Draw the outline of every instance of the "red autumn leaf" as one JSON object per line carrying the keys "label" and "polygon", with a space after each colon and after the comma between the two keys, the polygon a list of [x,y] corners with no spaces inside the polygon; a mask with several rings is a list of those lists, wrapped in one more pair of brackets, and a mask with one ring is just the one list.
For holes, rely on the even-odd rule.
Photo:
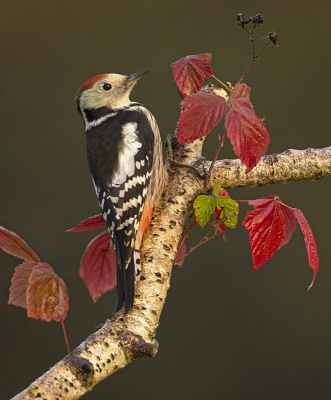
{"label": "red autumn leaf", "polygon": [[50,322],[53,319],[57,321],[63,320],[66,318],[69,307],[69,299],[66,286],[63,280],[55,273],[53,269],[48,263],[40,262],[33,268],[29,278],[29,285],[27,291],[27,313],[28,317]]}
{"label": "red autumn leaf", "polygon": [[296,229],[296,219],[292,208],[291,208],[287,206],[281,208],[284,214],[286,221],[286,228],[284,237],[279,246],[278,250],[280,249],[289,242],[292,236],[292,235]]}
{"label": "red autumn leaf", "polygon": [[10,293],[8,303],[6,304],[18,306],[27,309],[27,299],[26,292],[28,288],[29,282],[29,277],[33,268],[39,263],[36,262],[31,262],[27,261],[19,265],[15,268],[15,272],[11,280]]}
{"label": "red autumn leaf", "polygon": [[65,231],[67,232],[81,232],[90,230],[98,228],[106,225],[104,218],[102,214],[101,214],[90,217],[84,220],[78,225],[75,227],[68,230]]}
{"label": "red autumn leaf", "polygon": [[293,226],[293,220],[289,215],[292,209],[281,202],[278,196],[270,196],[260,199],[251,201],[247,204],[253,205],[255,210],[247,213],[246,217],[243,224],[250,233],[250,241],[253,258],[253,269],[255,270],[272,257],[275,251],[279,249],[288,242],[294,231]]}
{"label": "red autumn leaf", "polygon": [[296,220],[297,220],[304,235],[310,266],[314,272],[313,280],[308,289],[313,285],[319,266],[318,254],[315,239],[309,225],[302,212],[298,208],[293,209],[281,202],[278,196],[268,196],[261,199],[250,201],[249,204],[254,206],[255,210],[251,212],[248,212],[243,224],[250,232],[250,241],[253,258],[253,266],[254,270],[259,267],[273,255],[275,251],[287,244],[296,228]]}
{"label": "red autumn leaf", "polygon": [[299,224],[302,231],[304,235],[308,256],[309,262],[310,267],[313,268],[314,276],[312,281],[308,289],[309,290],[314,283],[315,278],[319,267],[319,262],[317,248],[314,236],[308,223],[301,210],[296,208],[292,211]]}
{"label": "red autumn leaf", "polygon": [[15,233],[0,226],[0,247],[6,252],[14,256],[22,259],[26,261],[35,261],[37,262],[41,260],[36,253],[29,247],[27,243],[23,240]]}
{"label": "red autumn leaf", "polygon": [[268,133],[263,124],[262,120],[255,115],[252,104],[249,99],[250,89],[244,84],[236,85],[230,98],[231,109],[227,114],[225,118],[225,126],[229,138],[236,154],[247,168],[246,173],[250,172],[255,166],[266,152],[270,139]]}
{"label": "red autumn leaf", "polygon": [[[186,246],[184,242],[181,247],[176,256],[175,261],[176,263],[177,261],[179,267],[182,267],[183,263],[184,263],[185,259],[182,260],[178,262],[181,258],[186,254]],[[180,245],[182,241],[182,235],[179,242]],[[187,240],[187,237],[186,238]]]}
{"label": "red autumn leaf", "polygon": [[237,109],[241,110],[245,109],[249,112],[255,114],[255,112],[252,104],[250,100],[250,95],[251,89],[245,84],[237,84],[234,88],[230,97],[229,101],[231,105],[232,109],[236,110]]}
{"label": "red autumn leaf", "polygon": [[210,65],[211,55],[212,54],[206,53],[205,54],[193,55],[188,56],[180,59],[176,62],[171,65],[173,71],[174,79],[179,89],[185,96],[194,93],[198,92],[203,85],[203,79],[208,78],[212,75],[212,69]]}
{"label": "red autumn leaf", "polygon": [[93,301],[96,302],[101,295],[109,290],[113,289],[117,282],[117,276],[116,272],[117,266],[116,256],[110,241],[110,236],[108,231],[104,231],[90,242],[87,247],[80,264],[80,275],[88,289]]}
{"label": "red autumn leaf", "polygon": [[206,135],[221,121],[228,109],[228,103],[223,97],[210,93],[198,93],[187,96],[181,104],[186,110],[181,114],[178,129],[178,134],[177,138],[179,144],[184,144],[200,138]]}
{"label": "red autumn leaf", "polygon": [[236,154],[247,168],[246,173],[250,172],[260,160],[262,156],[266,153],[267,147],[270,142],[269,136],[263,124],[261,119],[254,114],[250,114],[247,112],[243,112],[236,110],[232,110],[227,113],[225,120],[225,126],[227,130],[227,135],[229,138]]}
{"label": "red autumn leaf", "polygon": [[230,196],[225,188],[221,193],[220,196],[230,197]]}

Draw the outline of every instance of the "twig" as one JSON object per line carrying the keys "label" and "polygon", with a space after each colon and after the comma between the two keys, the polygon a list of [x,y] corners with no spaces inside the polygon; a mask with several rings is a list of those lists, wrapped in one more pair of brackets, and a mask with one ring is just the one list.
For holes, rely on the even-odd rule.
{"label": "twig", "polygon": [[207,174],[206,173],[205,180],[205,190],[207,187],[208,183],[208,179],[212,171],[214,165],[217,159],[219,153],[224,143],[225,133],[225,127],[223,127],[222,133],[220,137],[219,135],[219,143],[217,148],[213,159]]}
{"label": "twig", "polygon": [[271,41],[271,39],[269,39],[265,45],[264,45],[256,56],[257,59],[262,52],[267,46]]}
{"label": "twig", "polygon": [[63,319],[61,317],[61,323],[63,331],[66,344],[68,352],[68,354],[70,353],[70,349],[67,337],[65,328]]}
{"label": "twig", "polygon": [[255,46],[254,49],[253,58],[251,62],[236,84],[240,84],[247,74],[252,67],[255,62],[258,61],[258,58],[261,53],[266,47],[270,42],[271,40],[269,39],[265,45],[262,48],[257,55],[254,55],[255,51]]}
{"label": "twig", "polygon": [[210,76],[213,78],[218,82],[227,90],[229,90],[229,87],[213,75]]}
{"label": "twig", "polygon": [[191,231],[195,225],[196,224],[196,220],[195,218],[189,228],[185,231],[184,232],[183,236],[182,234],[182,239],[180,245],[179,244],[177,252],[178,254],[183,245],[186,239]]}
{"label": "twig", "polygon": [[220,233],[216,231],[213,236],[209,237],[208,237],[211,232],[214,231],[215,227],[213,225],[213,227],[200,241],[197,245],[192,248],[180,259],[176,261],[176,265],[177,264],[184,259],[189,255],[196,249],[201,245],[219,236]]}

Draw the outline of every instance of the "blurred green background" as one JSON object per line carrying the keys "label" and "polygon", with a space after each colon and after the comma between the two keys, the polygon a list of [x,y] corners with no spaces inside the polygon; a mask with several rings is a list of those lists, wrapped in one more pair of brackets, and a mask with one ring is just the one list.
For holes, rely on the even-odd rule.
{"label": "blurred green background", "polygon": [[[248,35],[233,22],[240,11],[250,16],[258,12],[264,15],[266,21],[256,34],[258,39],[273,29],[281,35],[279,47],[270,45],[244,81],[252,88],[252,101],[259,117],[266,116],[266,126],[271,138],[268,154],[282,152],[289,148],[325,147],[330,145],[330,2],[319,0],[304,3],[293,0],[281,1],[161,1],[13,0],[1,2],[0,49],[1,58],[0,127],[0,224],[20,235],[66,282],[70,297],[70,310],[65,324],[72,349],[81,343],[113,311],[117,292],[108,292],[94,305],[78,273],[79,262],[87,244],[98,232],[64,233],[83,219],[100,213],[87,165],[83,124],[73,99],[78,87],[94,75],[110,72],[129,74],[148,68],[152,71],[138,83],[131,98],[146,105],[157,118],[163,138],[174,131],[179,113],[179,98],[169,65],[185,55],[211,52],[213,73],[222,80],[235,83],[251,60],[251,47]],[[230,195],[236,199],[251,199],[277,193],[286,204],[301,209],[310,223],[317,241],[321,265],[314,287],[307,293],[313,274],[309,267],[302,233],[297,229],[290,243],[257,271],[253,272],[247,231],[240,225],[249,206],[240,205],[240,222],[235,232],[227,232],[228,242],[213,241],[200,248],[186,260],[182,269],[175,269],[157,337],[161,347],[156,359],[141,359],[95,387],[84,399],[132,398],[148,400],[217,398],[234,400],[249,399],[329,399],[331,391],[331,272],[329,267],[331,214],[329,204],[331,181],[327,178],[320,181],[231,190]],[[0,346],[2,371],[0,375],[0,399],[9,399],[67,354],[60,324],[27,319],[25,310],[7,305],[11,277],[19,260],[1,251],[0,310]],[[215,133],[206,140],[204,155],[211,159],[217,140]],[[203,233],[197,228],[188,239],[189,248],[198,241]],[[228,139],[220,157],[235,158]],[[257,40],[258,49],[265,42]]]}

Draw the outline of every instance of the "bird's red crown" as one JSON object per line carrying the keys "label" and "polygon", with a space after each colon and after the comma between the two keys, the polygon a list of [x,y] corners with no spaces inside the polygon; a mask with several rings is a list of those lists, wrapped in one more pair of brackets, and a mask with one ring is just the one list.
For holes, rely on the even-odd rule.
{"label": "bird's red crown", "polygon": [[84,91],[89,89],[93,87],[95,83],[101,80],[106,78],[109,75],[107,74],[101,74],[92,78],[87,81],[82,85],[81,85],[76,94],[75,99],[78,102],[81,96],[81,95]]}

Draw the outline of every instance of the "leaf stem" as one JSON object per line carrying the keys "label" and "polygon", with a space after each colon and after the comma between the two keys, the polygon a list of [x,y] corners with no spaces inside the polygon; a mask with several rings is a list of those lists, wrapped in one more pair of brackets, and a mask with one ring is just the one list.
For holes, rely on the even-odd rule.
{"label": "leaf stem", "polygon": [[208,178],[210,175],[216,161],[219,153],[224,143],[225,133],[225,127],[224,125],[221,136],[219,136],[219,143],[217,148],[213,159],[207,174],[205,178],[205,189],[207,189],[208,179]]}
{"label": "leaf stem", "polygon": [[61,323],[62,327],[65,340],[68,352],[68,354],[70,353],[70,349],[68,341],[66,332],[63,319],[61,317]]}
{"label": "leaf stem", "polygon": [[271,41],[270,38],[267,42],[262,48],[256,56],[256,59],[258,57],[267,46]]}
{"label": "leaf stem", "polygon": [[210,237],[208,237],[210,233],[214,231],[215,229],[215,227],[213,227],[200,241],[197,245],[190,249],[181,259],[176,261],[177,264],[184,259],[189,255],[196,249],[201,245],[209,241],[210,240],[215,238],[219,236],[219,232],[214,233],[214,235]]}
{"label": "leaf stem", "polygon": [[229,90],[229,87],[213,75],[210,76],[213,78],[218,82],[227,90]]}
{"label": "leaf stem", "polygon": [[196,218],[195,218],[192,223],[189,227],[185,232],[182,237],[182,239],[177,251],[178,254],[183,245],[190,232],[193,228],[196,223]]}

